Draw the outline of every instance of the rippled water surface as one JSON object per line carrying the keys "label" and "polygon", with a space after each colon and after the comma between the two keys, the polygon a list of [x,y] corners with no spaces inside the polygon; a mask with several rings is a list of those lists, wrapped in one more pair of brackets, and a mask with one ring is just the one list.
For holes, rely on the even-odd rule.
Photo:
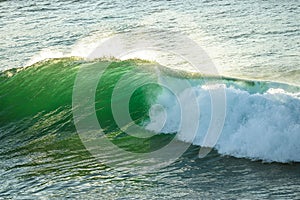
{"label": "rippled water surface", "polygon": [[0,46],[0,60],[1,68],[10,68],[24,65],[32,57],[44,49],[69,49],[79,40],[95,34],[100,38],[105,34],[109,34],[131,30],[142,27],[156,27],[169,30],[179,30],[199,42],[202,47],[206,49],[221,70],[228,74],[246,77],[279,80],[299,84],[299,41],[300,37],[299,22],[299,2],[295,0],[282,2],[272,1],[225,1],[145,1],[141,2],[123,1],[55,1],[48,2],[42,1],[28,1],[24,2],[12,1],[4,1],[0,3],[1,17],[0,29],[1,33]]}
{"label": "rippled water surface", "polygon": [[[187,199],[259,199],[263,198],[296,199],[300,197],[300,167],[297,152],[300,152],[299,133],[300,128],[299,107],[300,67],[299,63],[300,37],[300,4],[298,0],[280,1],[238,1],[230,0],[214,1],[210,0],[200,1],[98,1],[94,0],[82,1],[0,1],[0,71],[29,65],[44,58],[76,56],[84,58],[98,41],[116,34],[146,28],[153,28],[180,32],[197,42],[209,55],[221,74],[232,77],[240,77],[253,80],[266,80],[278,83],[284,92],[277,95],[268,91],[272,87],[262,82],[245,82],[241,88],[231,91],[240,84],[227,79],[228,89],[228,112],[239,108],[240,115],[233,115],[228,122],[238,122],[245,126],[231,126],[236,138],[245,130],[248,135],[247,140],[239,140],[241,148],[222,148],[233,141],[222,140],[214,151],[204,158],[198,158],[199,147],[193,145],[174,163],[158,171],[145,175],[134,175],[126,170],[118,171],[101,163],[86,150],[77,133],[73,121],[71,95],[75,72],[82,61],[72,61],[51,60],[42,67],[29,69],[14,76],[14,70],[0,74],[0,146],[0,198],[29,199],[62,199],[67,197],[77,199],[159,199],[163,198],[170,199],[178,198]],[[270,154],[260,156],[259,148],[280,143],[281,150],[268,148]],[[256,146],[247,146],[249,140],[256,141],[258,151],[252,151]],[[246,123],[248,119],[257,122],[257,129]],[[287,162],[268,162],[285,157]],[[163,136],[156,145],[164,142],[168,136]],[[253,109],[258,109],[259,113],[258,117],[253,114]],[[286,137],[282,132],[292,133]],[[241,156],[236,149],[244,152]],[[231,127],[227,123],[227,133]],[[284,144],[289,151],[284,152]],[[267,115],[274,109],[273,115]],[[262,146],[260,141],[267,142]],[[280,85],[282,81],[288,85]],[[243,151],[246,145],[248,151]]]}

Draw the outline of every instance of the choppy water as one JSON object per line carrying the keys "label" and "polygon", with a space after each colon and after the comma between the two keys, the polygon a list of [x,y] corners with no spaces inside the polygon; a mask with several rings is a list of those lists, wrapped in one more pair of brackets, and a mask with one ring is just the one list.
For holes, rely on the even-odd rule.
{"label": "choppy water", "polygon": [[273,79],[299,84],[299,39],[300,35],[299,24],[299,4],[298,0],[281,2],[273,1],[227,1],[145,1],[141,2],[123,1],[106,2],[102,1],[54,1],[50,2],[36,1],[19,2],[15,1],[1,1],[1,21],[0,25],[1,35],[0,43],[1,48],[0,55],[1,68],[10,68],[25,65],[28,60],[44,49],[64,49],[69,50],[78,40],[92,36],[100,38],[107,34],[126,31],[142,27],[157,27],[170,30],[180,30],[200,43],[208,52],[220,69],[231,74],[245,77]]}
{"label": "choppy water", "polygon": [[[300,6],[299,1],[278,2],[274,1],[145,1],[141,2],[123,1],[102,2],[98,1],[53,1],[48,3],[41,1],[0,1],[0,70],[0,168],[0,198],[45,198],[54,199],[69,198],[142,199],[179,198],[192,199],[215,198],[219,199],[238,198],[256,199],[261,198],[296,199],[300,194],[300,142],[300,114],[299,18]],[[231,77],[243,77],[249,81],[227,78],[213,80],[225,85],[227,108],[224,129],[214,150],[203,159],[198,158],[199,145],[203,143],[203,129],[199,130],[195,138],[179,135],[177,139],[194,144],[176,162],[158,171],[145,175],[135,175],[126,169],[121,172],[102,164],[86,150],[76,131],[72,114],[72,91],[77,69],[88,62],[80,58],[62,58],[72,56],[86,57],[99,40],[115,34],[151,27],[172,31],[179,31],[196,41],[209,55],[221,74]],[[147,151],[161,147],[173,138],[172,134],[160,134],[149,140],[143,140],[139,142],[116,131],[116,125],[108,108],[111,102],[110,97],[115,81],[129,70],[146,65],[145,61],[133,60],[113,63],[111,71],[106,74],[103,88],[98,86],[96,98],[96,111],[112,141],[130,151]],[[144,127],[157,133],[176,133],[179,115],[177,105],[168,95],[157,88],[145,88],[135,93],[130,109],[133,111],[133,119]],[[207,91],[202,79],[178,74],[174,77],[180,81],[186,78],[191,82],[202,112],[201,120],[208,121],[210,114]],[[149,116],[148,111],[152,103],[166,103],[167,113],[173,120],[167,121],[162,132],[158,131],[156,122],[160,120],[160,114]],[[118,96],[121,102],[127,90],[135,84],[149,78],[154,80],[164,75],[148,69],[129,79],[123,93]],[[34,65],[20,71],[11,68],[21,67],[49,57],[58,57],[62,59],[50,60]],[[107,151],[105,155],[113,160],[119,158]],[[124,157],[122,163],[135,162],[130,157]],[[177,67],[181,70],[186,70],[183,65]]]}

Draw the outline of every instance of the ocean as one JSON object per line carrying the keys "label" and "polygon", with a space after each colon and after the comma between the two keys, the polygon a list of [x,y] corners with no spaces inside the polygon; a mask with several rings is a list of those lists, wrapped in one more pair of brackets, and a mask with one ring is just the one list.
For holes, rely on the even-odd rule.
{"label": "ocean", "polygon": [[300,69],[299,61],[300,37],[300,1],[238,1],[228,0],[214,1],[210,0],[192,1],[79,1],[0,1],[0,178],[0,199],[175,199],[297,199],[300,195]]}

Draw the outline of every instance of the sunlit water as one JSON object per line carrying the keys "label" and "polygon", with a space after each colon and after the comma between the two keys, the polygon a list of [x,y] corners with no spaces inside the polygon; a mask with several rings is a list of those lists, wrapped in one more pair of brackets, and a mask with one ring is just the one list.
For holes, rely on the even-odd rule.
{"label": "sunlit water", "polygon": [[[230,76],[284,82],[294,85],[300,85],[300,68],[299,63],[300,37],[299,20],[300,6],[299,1],[232,1],[109,1],[53,1],[48,3],[44,1],[0,1],[0,69],[3,70],[28,65],[44,58],[53,57],[61,57],[71,55],[85,57],[93,46],[102,39],[117,33],[146,28],[156,28],[180,32],[195,40],[209,55],[221,73]],[[74,130],[63,125],[57,127],[55,133],[49,132],[38,139],[27,134],[35,129],[27,130],[20,124],[12,124],[0,128],[0,198],[55,198],[59,199],[67,197],[80,199],[85,198],[126,199],[130,198],[141,199],[181,198],[190,199],[212,198],[221,199],[235,198],[258,199],[262,198],[295,199],[300,196],[300,167],[298,163],[267,163],[242,159],[221,155],[214,151],[202,160],[198,158],[199,147],[193,146],[175,163],[155,173],[144,175],[132,175],[126,171],[118,172],[99,163],[94,157],[90,155],[81,143]],[[21,133],[17,141],[18,148],[9,147],[14,139],[9,130],[17,130]],[[64,117],[68,125],[73,119],[68,113]],[[30,144],[22,148],[22,139]],[[295,151],[300,148],[295,142]],[[29,141],[34,139],[33,146]]]}

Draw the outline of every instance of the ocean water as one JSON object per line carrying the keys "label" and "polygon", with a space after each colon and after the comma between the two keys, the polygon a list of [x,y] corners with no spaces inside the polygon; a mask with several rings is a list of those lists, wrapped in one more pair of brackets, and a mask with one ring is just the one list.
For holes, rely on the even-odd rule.
{"label": "ocean water", "polygon": [[[0,199],[62,199],[66,198],[111,199],[171,199],[175,198],[190,199],[259,199],[263,198],[296,199],[300,197],[300,88],[299,43],[300,39],[299,18],[300,6],[299,1],[180,1],[89,1],[26,1],[0,1],[0,154]],[[126,55],[121,58],[101,57],[90,59],[97,47],[116,35],[125,34],[132,36],[128,42],[133,44],[137,42],[136,31],[153,31],[163,40],[162,48],[173,41],[176,35],[163,35],[164,31],[180,34],[192,40],[204,50],[218,71],[218,75],[214,76],[191,71],[188,62],[157,51],[141,51]],[[141,160],[151,165],[152,159],[136,156],[162,149],[175,141],[176,150],[188,148],[171,162],[149,173],[134,173]],[[94,153],[95,146],[89,146],[89,140],[99,139],[99,130],[91,127],[90,120],[93,115],[98,120],[105,137],[113,144],[124,151],[117,151],[108,146],[96,145],[98,155]],[[206,139],[215,110],[223,110],[225,116],[220,133],[212,142]],[[91,89],[87,87],[95,77],[90,74],[77,79],[82,70],[96,67],[104,71],[100,80],[95,82],[94,96],[86,96]],[[212,95],[221,88],[224,93],[222,108],[216,106]],[[129,129],[138,125],[138,133],[150,133],[153,137],[139,138],[129,135]],[[199,157],[202,147],[213,148],[205,157]],[[126,121],[127,116],[122,105],[128,101],[130,120]],[[168,89],[153,83],[171,83],[172,87]],[[90,127],[80,133],[79,126],[83,122]],[[83,101],[83,105],[76,104],[76,93]],[[77,109],[83,109],[84,115],[76,117]],[[112,46],[117,50],[121,46]],[[96,111],[94,115],[88,111]],[[116,114],[122,116],[118,120]],[[193,50],[186,48],[188,53]],[[197,51],[190,54],[197,55]],[[177,155],[175,149],[172,154]]]}

